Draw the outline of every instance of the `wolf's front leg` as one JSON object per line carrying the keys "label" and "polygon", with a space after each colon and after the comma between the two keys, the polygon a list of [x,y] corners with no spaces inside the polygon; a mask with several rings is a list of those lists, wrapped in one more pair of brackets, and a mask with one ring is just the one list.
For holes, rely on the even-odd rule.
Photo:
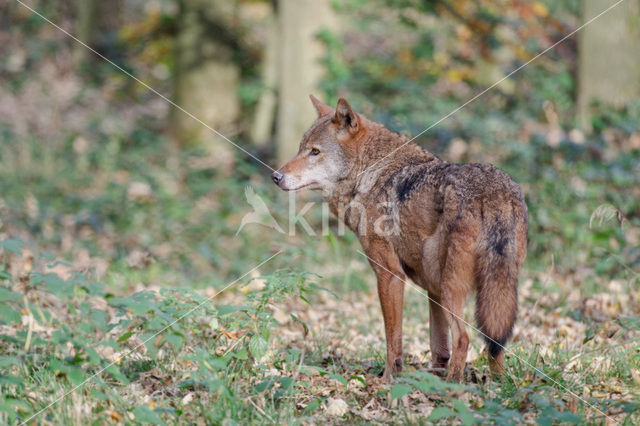
{"label": "wolf's front leg", "polygon": [[383,376],[384,381],[391,381],[394,374],[402,371],[402,317],[404,282],[406,278],[396,257],[385,252],[386,256],[377,255],[376,258],[369,259],[377,276],[377,287],[383,315],[386,339],[387,355],[385,370]]}
{"label": "wolf's front leg", "polygon": [[391,381],[393,375],[402,371],[402,315],[403,301],[404,277],[399,278],[388,272],[378,273],[378,292],[382,309],[385,329],[387,356],[383,379],[386,381]]}

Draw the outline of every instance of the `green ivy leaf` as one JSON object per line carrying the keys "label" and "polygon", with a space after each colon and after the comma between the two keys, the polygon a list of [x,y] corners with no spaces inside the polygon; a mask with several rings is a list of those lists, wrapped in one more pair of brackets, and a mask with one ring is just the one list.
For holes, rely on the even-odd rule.
{"label": "green ivy leaf", "polygon": [[287,390],[288,389],[293,385],[294,381],[294,379],[290,377],[281,377],[279,380],[280,383],[283,390]]}
{"label": "green ivy leaf", "polygon": [[11,375],[0,375],[0,385],[7,385],[16,386],[20,388],[24,387],[24,382],[22,378],[17,376]]}
{"label": "green ivy leaf", "polygon": [[92,389],[90,392],[91,396],[101,401],[106,401],[110,399],[110,397],[103,392],[96,389]]}
{"label": "green ivy leaf", "polygon": [[0,305],[0,323],[8,324],[15,323],[19,323],[21,320],[21,314],[10,306],[5,304]]}
{"label": "green ivy leaf", "polygon": [[582,421],[580,417],[573,413],[569,412],[557,412],[555,416],[557,421],[564,422],[578,424]]}
{"label": "green ivy leaf", "polygon": [[250,340],[249,345],[249,350],[255,359],[257,360],[261,359],[264,354],[265,354],[267,349],[268,343],[265,339],[258,335],[254,335]]}
{"label": "green ivy leaf", "polygon": [[248,359],[248,353],[246,349],[243,348],[233,353],[233,357],[240,360],[244,360]]}
{"label": "green ivy leaf", "polygon": [[305,412],[310,413],[316,411],[321,405],[322,401],[321,397],[310,402],[304,409]]}
{"label": "green ivy leaf", "polygon": [[452,403],[456,411],[457,415],[460,419],[464,425],[470,425],[476,423],[475,419],[473,415],[462,401],[458,400],[454,400]]}
{"label": "green ivy leaf", "polygon": [[392,399],[397,399],[401,398],[406,395],[411,393],[413,389],[412,387],[406,384],[397,384],[393,386],[392,386],[390,390],[390,394]]}
{"label": "green ivy leaf", "polygon": [[0,368],[6,368],[15,365],[19,367],[20,363],[16,357],[10,356],[0,356]]}
{"label": "green ivy leaf", "polygon": [[445,418],[451,417],[456,415],[457,414],[447,407],[440,406],[442,407],[438,407],[433,410],[428,418],[428,420],[432,421],[436,421]]}
{"label": "green ivy leaf", "polygon": [[269,377],[268,377],[257,385],[255,386],[254,391],[257,393],[259,393],[269,389],[273,387],[273,386],[277,381],[277,377],[271,376]]}
{"label": "green ivy leaf", "polygon": [[82,383],[85,379],[83,372],[80,369],[76,368],[70,368],[68,372],[67,373],[67,377],[72,385],[76,386]]}
{"label": "green ivy leaf", "polygon": [[0,244],[0,248],[2,248],[6,250],[7,251],[20,255],[22,252],[22,248],[25,244],[21,241],[16,239],[9,239],[11,238],[3,240]]}
{"label": "green ivy leaf", "polygon": [[16,302],[22,300],[23,296],[22,294],[12,291],[3,287],[0,287],[0,302]]}
{"label": "green ivy leaf", "polygon": [[181,335],[180,335],[176,333],[169,333],[165,335],[164,336],[164,337],[168,343],[176,349],[179,349],[184,341],[184,340]]}
{"label": "green ivy leaf", "polygon": [[49,292],[58,296],[61,295],[70,296],[73,294],[74,286],[72,283],[67,282],[60,278],[57,274],[53,273],[48,273],[46,274],[33,274],[33,281],[37,283],[43,283],[46,287]]}
{"label": "green ivy leaf", "polygon": [[157,414],[146,406],[142,405],[137,407],[133,412],[136,419],[142,423],[160,425],[166,424],[159,418]]}
{"label": "green ivy leaf", "polygon": [[348,382],[346,378],[341,375],[332,373],[328,375],[330,376],[329,377],[339,382],[345,386],[349,385],[348,384]]}
{"label": "green ivy leaf", "polygon": [[128,379],[120,370],[115,364],[111,364],[105,370],[107,373],[111,374],[114,378],[118,380],[124,384],[127,385],[130,383]]}
{"label": "green ivy leaf", "polygon": [[124,307],[131,310],[135,315],[141,315],[155,308],[157,304],[153,299],[154,297],[154,292],[148,291],[140,291],[128,297],[113,298],[109,299],[109,304],[116,306]]}
{"label": "green ivy leaf", "polygon": [[129,339],[133,334],[133,332],[131,331],[127,331],[117,339],[117,343],[120,343],[125,341]]}

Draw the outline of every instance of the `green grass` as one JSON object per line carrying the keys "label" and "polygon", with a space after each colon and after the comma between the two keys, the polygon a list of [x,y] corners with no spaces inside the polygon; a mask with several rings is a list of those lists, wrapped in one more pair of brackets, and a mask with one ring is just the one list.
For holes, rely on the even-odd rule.
{"label": "green grass", "polygon": [[[584,176],[622,163],[599,165],[584,157],[560,166],[547,166],[539,179],[524,183],[530,205],[532,224],[527,262],[521,276],[521,313],[507,360],[507,372],[503,381],[490,381],[481,336],[469,328],[474,353],[465,384],[453,386],[428,373],[428,304],[423,296],[407,288],[404,329],[407,372],[391,386],[380,381],[385,354],[382,323],[372,274],[353,234],[310,237],[301,232],[293,238],[253,225],[234,235],[246,208],[242,197],[247,183],[266,199],[280,222],[286,217],[286,199],[254,172],[233,179],[189,168],[193,152],[182,155],[175,190],[169,191],[161,178],[165,164],[152,165],[132,180],[146,179],[154,190],[152,200],[127,200],[127,183],[75,185],[85,174],[60,164],[54,180],[38,175],[38,159],[31,160],[28,192],[22,184],[25,175],[2,173],[5,236],[15,237],[0,242],[3,271],[0,295],[1,422],[21,422],[89,378],[88,382],[43,412],[35,421],[70,424],[115,422],[188,424],[202,418],[209,423],[401,422],[413,424],[434,421],[517,423],[583,422],[604,423],[604,417],[580,399],[620,421],[637,422],[640,329],[637,314],[640,303],[637,250],[630,242],[637,230],[636,199],[616,205],[628,218],[622,229],[608,214],[588,224],[595,209],[604,202],[615,203],[622,188],[608,179],[590,182],[589,190],[581,196],[567,190],[574,169]],[[167,325],[281,248],[282,254],[249,277],[156,336]],[[161,158],[165,153],[138,147],[114,159],[104,174],[111,177],[135,156]],[[319,211],[311,211],[307,220],[319,228]],[[466,320],[473,324],[473,303],[469,303]],[[98,377],[91,376],[114,361],[118,361]]]}
{"label": "green grass", "polygon": [[[453,385],[425,372],[427,361],[416,361],[415,345],[427,341],[428,315],[424,298],[408,290],[405,311],[405,343],[408,369],[392,386],[382,383],[378,377],[384,367],[384,350],[380,318],[373,288],[346,290],[338,281],[339,297],[315,284],[319,277],[297,272],[275,271],[232,290],[200,308],[143,345],[146,340],[206,299],[204,295],[189,288],[164,287],[120,295],[82,273],[66,279],[36,272],[52,261],[37,258],[29,279],[3,274],[2,301],[2,421],[11,423],[24,420],[87,379],[87,383],[46,410],[38,421],[71,424],[88,422],[188,423],[201,419],[212,423],[245,422],[259,423],[349,421],[359,422],[400,420],[409,424],[457,418],[465,424],[478,422],[517,423],[534,419],[541,424],[553,422],[604,422],[604,418],[568,392],[573,392],[594,407],[629,423],[639,419],[624,414],[638,409],[637,386],[631,372],[640,366],[638,319],[623,323],[611,338],[596,333],[582,344],[574,338],[561,339],[562,329],[554,329],[554,324],[518,324],[523,329],[535,329],[536,342],[525,339],[518,330],[510,349],[504,381],[487,381],[487,362],[482,354],[469,364],[469,382]],[[553,315],[568,319],[552,304],[540,303],[535,306],[540,319]],[[4,264],[11,264],[20,254],[17,244],[4,243]],[[24,325],[24,316],[35,319],[31,334]],[[473,347],[481,348],[481,338],[471,330]],[[92,376],[115,360],[114,364],[96,378]],[[524,301],[522,310],[534,308],[531,302]],[[127,274],[125,267],[113,273]]]}
{"label": "green grass", "polygon": [[[287,228],[288,197],[269,182],[269,172],[238,158],[232,176],[206,166],[207,149],[179,149],[163,135],[166,118],[130,107],[150,101],[105,67],[103,85],[116,85],[114,104],[85,103],[79,130],[68,130],[66,110],[76,111],[79,100],[58,108],[60,126],[21,135],[0,119],[0,423],[19,424],[88,379],[33,420],[37,424],[189,424],[200,422],[215,424],[436,423],[554,423],[607,423],[591,405],[624,424],[640,424],[640,168],[640,151],[623,145],[638,128],[639,108],[623,112],[599,111],[595,118],[596,132],[580,144],[564,139],[556,148],[547,145],[540,116],[541,102],[550,99],[560,104],[574,94],[566,70],[559,79],[531,66],[517,83],[538,82],[506,108],[500,95],[464,109],[441,133],[433,132],[421,140],[447,159],[446,143],[457,136],[469,143],[466,161],[493,162],[513,176],[525,192],[531,219],[527,259],[520,277],[520,313],[507,358],[504,380],[490,381],[482,337],[468,327],[472,349],[465,383],[453,386],[429,374],[428,305],[424,297],[407,288],[404,311],[405,373],[392,384],[381,383],[385,354],[384,334],[373,274],[353,234],[338,235],[337,221],[331,219],[331,234],[310,236],[301,229],[292,237],[252,224],[235,235],[244,214],[250,210],[243,193],[249,185],[263,198],[282,227]],[[461,103],[461,99],[426,96],[402,74],[380,86],[374,80],[388,78],[375,56],[353,68],[330,52],[327,91],[335,96],[344,86],[360,92],[349,98],[356,107],[367,106],[398,130],[415,129],[414,134]],[[40,65],[51,60],[49,50],[62,55],[69,49],[57,40],[52,48],[30,50],[25,71],[11,78],[3,95],[20,97],[22,84],[38,78]],[[166,326],[281,249],[281,255],[166,330]],[[120,120],[121,110],[138,115],[113,131],[101,124]],[[318,204],[305,216],[316,230],[322,228]],[[149,192],[141,196],[130,195],[134,183],[148,184]],[[29,35],[36,46],[41,35],[34,19]],[[45,93],[37,93],[42,109],[55,101]],[[523,132],[523,122],[534,121],[543,130]],[[611,144],[604,134],[614,129],[621,143]],[[471,300],[464,315],[474,324]],[[104,373],[92,376],[115,361]],[[561,115],[572,116],[570,106]],[[573,123],[560,123],[569,131]]]}

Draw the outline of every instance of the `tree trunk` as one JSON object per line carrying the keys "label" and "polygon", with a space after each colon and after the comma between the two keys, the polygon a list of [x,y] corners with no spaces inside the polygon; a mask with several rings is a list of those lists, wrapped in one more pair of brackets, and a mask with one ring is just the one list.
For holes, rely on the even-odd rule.
{"label": "tree trunk", "polygon": [[[226,136],[236,132],[235,125],[241,109],[237,91],[240,75],[238,66],[233,62],[234,38],[230,27],[235,18],[235,1],[227,0],[181,0],[178,21],[178,34],[176,40],[176,47],[174,80],[175,102],[209,126]],[[181,146],[201,146],[211,152],[219,165],[230,167],[233,156],[233,147],[201,123],[180,110],[174,109],[172,113],[174,132]]]}
{"label": "tree trunk", "polygon": [[[76,30],[77,38],[88,45],[94,48],[94,40],[95,30],[97,27],[97,0],[76,0],[76,9],[77,13]],[[77,65],[81,67],[86,67],[88,58],[91,52],[83,46],[76,43],[73,54]]]}
{"label": "tree trunk", "polygon": [[262,81],[264,86],[264,90],[259,97],[250,134],[251,139],[254,145],[264,151],[270,139],[271,139],[277,104],[277,91],[279,64],[278,59],[279,55],[279,33],[278,22],[275,10],[272,10],[267,22],[268,30],[264,56],[262,63]]}
{"label": "tree trunk", "polygon": [[[75,0],[75,6],[76,16],[75,35],[78,39],[92,48],[98,51],[106,52],[108,57],[108,50],[117,42],[117,38],[113,36],[123,24],[123,0],[111,0],[108,2],[100,2],[97,0]],[[80,68],[85,71],[91,71],[92,60],[96,59],[91,51],[80,44],[76,44],[73,53],[75,61]]]}
{"label": "tree trunk", "polygon": [[[578,108],[578,119],[584,130],[591,131],[591,119],[590,106],[594,100],[616,107],[623,107],[633,100],[637,99],[640,93],[640,0],[626,0],[585,27],[579,34]],[[615,0],[583,0],[583,21],[586,22],[613,4]]]}
{"label": "tree trunk", "polygon": [[277,157],[281,163],[287,160],[297,152],[300,139],[307,128],[312,124],[316,117],[315,110],[309,100],[308,95],[317,91],[324,67],[321,61],[325,47],[316,37],[318,32],[331,24],[331,4],[329,0],[279,0],[278,5],[278,17],[280,33],[280,50],[278,115],[277,122]]}

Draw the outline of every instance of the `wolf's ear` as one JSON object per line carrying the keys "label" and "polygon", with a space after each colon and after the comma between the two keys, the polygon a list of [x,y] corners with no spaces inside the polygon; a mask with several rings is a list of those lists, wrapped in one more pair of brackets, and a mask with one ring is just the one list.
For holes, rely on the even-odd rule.
{"label": "wolf's ear", "polygon": [[358,132],[360,128],[360,120],[358,116],[348,103],[344,98],[340,98],[338,102],[333,121],[335,123],[342,129],[347,130],[350,134],[354,134]]}
{"label": "wolf's ear", "polygon": [[330,114],[333,112],[333,108],[321,102],[321,101],[311,94],[310,93],[309,97],[317,112],[319,118],[326,115]]}

